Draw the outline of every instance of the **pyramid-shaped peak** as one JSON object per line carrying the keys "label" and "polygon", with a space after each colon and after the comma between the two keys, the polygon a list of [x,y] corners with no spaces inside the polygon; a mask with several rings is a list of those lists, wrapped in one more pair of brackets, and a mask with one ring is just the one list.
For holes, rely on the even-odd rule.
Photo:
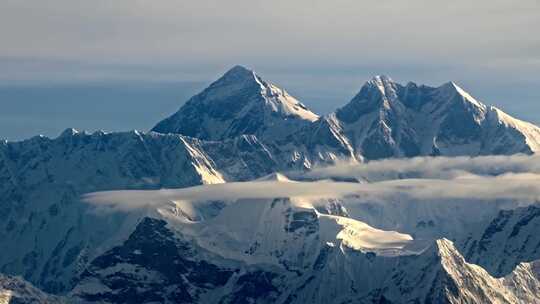
{"label": "pyramid-shaped peak", "polygon": [[231,73],[232,74],[252,74],[253,72],[253,70],[241,65],[236,65],[227,71],[227,74]]}
{"label": "pyramid-shaped peak", "polygon": [[254,71],[245,67],[240,65],[236,65],[227,71],[220,79],[221,80],[234,81],[240,81],[248,79],[252,79],[254,80],[256,76]]}
{"label": "pyramid-shaped peak", "polygon": [[315,114],[284,90],[262,79],[251,70],[242,66],[234,66],[221,77],[200,93],[194,96],[183,105],[178,112],[157,124],[152,130],[161,133],[177,133],[202,139],[217,140],[229,139],[243,135],[255,135],[260,138],[270,137],[274,138],[284,137],[298,129],[318,119],[318,115]]}
{"label": "pyramid-shaped peak", "polygon": [[456,94],[460,95],[463,99],[468,101],[473,104],[481,108],[485,108],[486,106],[481,102],[477,100],[471,95],[462,88],[459,85],[452,81],[450,81],[440,86],[438,89],[449,94]]}

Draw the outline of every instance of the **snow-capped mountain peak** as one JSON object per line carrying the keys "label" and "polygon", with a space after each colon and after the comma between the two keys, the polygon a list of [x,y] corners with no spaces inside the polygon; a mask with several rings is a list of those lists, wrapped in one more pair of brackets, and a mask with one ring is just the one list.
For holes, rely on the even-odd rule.
{"label": "snow-capped mountain peak", "polygon": [[344,134],[354,145],[355,155],[368,159],[424,155],[471,155],[532,153],[540,149],[540,129],[536,126],[518,120],[493,107],[489,107],[477,100],[454,82],[448,82],[438,87],[431,87],[410,82],[404,87],[385,76],[375,76],[364,85],[356,96],[346,105],[336,111],[335,116],[339,120]]}
{"label": "snow-capped mountain peak", "polygon": [[221,80],[226,80],[239,79],[252,78],[256,77],[254,71],[250,69],[240,65],[236,65],[227,71],[221,78]]}
{"label": "snow-capped mountain peak", "polygon": [[211,85],[211,87],[227,85],[240,87],[244,89],[253,89],[253,86],[260,90],[260,94],[265,97],[264,101],[265,105],[269,106],[272,111],[284,116],[285,117],[289,116],[304,119],[310,121],[315,121],[319,116],[308,110],[305,106],[283,89],[278,87],[275,85],[264,80],[252,70],[239,65],[237,65],[224,74],[220,79]]}
{"label": "snow-capped mountain peak", "polygon": [[157,124],[152,130],[161,133],[178,133],[203,139],[218,140],[235,137],[246,134],[255,135],[265,138],[272,137],[282,137],[318,119],[318,116],[284,90],[264,80],[252,71],[241,66],[235,66],[207,88],[193,97],[175,114]]}

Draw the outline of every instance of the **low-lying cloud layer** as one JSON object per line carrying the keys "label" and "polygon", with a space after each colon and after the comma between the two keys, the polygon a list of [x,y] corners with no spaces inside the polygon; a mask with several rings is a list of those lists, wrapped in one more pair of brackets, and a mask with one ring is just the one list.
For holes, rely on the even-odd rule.
{"label": "low-lying cloud layer", "polygon": [[391,159],[358,164],[343,163],[333,166],[317,168],[301,176],[305,178],[314,178],[318,179],[327,178],[352,178],[370,181],[376,181],[396,179],[415,178],[453,179],[470,175],[489,176],[496,176],[511,173],[529,173],[540,174],[540,155],[512,155],[510,156],[452,157],[420,157],[405,159]]}
{"label": "low-lying cloud layer", "polygon": [[[199,186],[180,189],[144,190],[139,191],[125,190],[91,193],[84,196],[85,201],[97,206],[106,207],[124,211],[132,209],[163,206],[174,202],[232,201],[240,199],[268,199],[282,197],[302,198],[315,201],[321,198],[336,198],[350,196],[356,196],[358,202],[367,201],[380,203],[413,200],[434,201],[461,200],[482,201],[512,201],[524,205],[540,201],[540,156],[515,155],[511,156],[459,157],[454,158],[440,157],[436,158],[428,157],[377,161],[364,164],[343,164],[317,169],[305,174],[289,174],[297,178],[308,178],[316,181],[299,182],[265,181],[244,182]],[[328,181],[328,178],[354,178],[364,181],[359,183]]]}

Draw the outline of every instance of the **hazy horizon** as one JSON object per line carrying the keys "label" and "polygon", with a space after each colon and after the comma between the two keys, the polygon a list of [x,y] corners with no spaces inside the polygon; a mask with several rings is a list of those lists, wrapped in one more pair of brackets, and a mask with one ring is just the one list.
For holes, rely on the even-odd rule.
{"label": "hazy horizon", "polygon": [[[42,81],[23,81],[0,84],[0,101],[3,107],[0,116],[0,138],[15,141],[26,139],[38,135],[54,138],[67,128],[74,128],[91,132],[98,130],[112,131],[126,131],[136,129],[142,131],[147,131],[160,120],[178,110],[190,97],[199,92],[223,74],[224,70],[215,73],[214,79],[201,80],[194,76],[192,81],[175,81],[162,79],[157,81],[141,80],[68,80],[50,82]],[[307,72],[299,71],[295,74],[289,73],[278,73],[270,71],[266,73],[259,73],[264,79],[276,83],[305,104],[316,113],[322,115],[327,114],[344,105],[355,95],[369,78],[377,73],[370,74],[352,71],[343,72],[329,71],[327,75],[334,75],[329,79],[323,80],[321,74],[311,75]],[[404,85],[409,81],[435,86],[451,80],[455,81],[477,99],[489,105],[493,105],[520,119],[540,124],[540,105],[535,101],[540,100],[540,94],[533,84],[522,83],[518,85],[476,82],[471,80],[462,82],[451,79],[443,80],[442,76],[432,77],[440,79],[426,83],[406,78],[408,74],[419,76],[418,72],[405,71],[397,74],[397,78],[388,73],[379,73],[388,75]],[[274,77],[266,77],[267,73]]]}
{"label": "hazy horizon", "polygon": [[[107,119],[90,110],[83,119],[97,122],[79,124],[85,128],[122,130],[148,128],[157,118],[177,109],[196,89],[170,87],[175,83],[200,83],[200,90],[236,64],[253,68],[264,78],[287,90],[315,111],[324,114],[348,102],[367,79],[382,73],[401,83],[412,81],[434,86],[453,80],[484,103],[497,106],[518,118],[540,124],[540,77],[540,39],[530,31],[540,27],[540,0],[526,0],[518,2],[481,0],[473,2],[462,0],[444,3],[424,0],[407,1],[389,0],[374,2],[343,0],[332,2],[303,0],[294,2],[278,0],[273,2],[240,0],[219,2],[209,0],[193,1],[96,1],[88,2],[61,0],[42,2],[7,0],[2,2],[0,13],[0,82],[1,92],[0,136],[18,140],[40,132],[54,137],[62,125],[73,126],[70,120],[77,117],[77,107],[70,112],[64,110],[75,104],[84,109],[109,102],[113,112],[129,104],[130,97],[139,100],[139,107],[126,109],[126,115]],[[33,107],[43,109],[42,115],[53,115],[55,123],[40,125],[33,116],[17,110],[17,117],[10,112],[18,108],[31,112]],[[70,95],[67,101],[61,90],[42,90],[44,87],[67,88],[79,87],[83,96]],[[90,92],[86,89],[97,85],[116,89]],[[9,94],[23,87],[30,88],[28,93]],[[167,88],[163,94],[154,88],[159,86]],[[91,99],[85,95],[96,95],[102,102]],[[124,90],[126,86],[136,86],[137,90]],[[43,107],[39,95],[49,103]],[[151,108],[156,103],[160,109]]]}

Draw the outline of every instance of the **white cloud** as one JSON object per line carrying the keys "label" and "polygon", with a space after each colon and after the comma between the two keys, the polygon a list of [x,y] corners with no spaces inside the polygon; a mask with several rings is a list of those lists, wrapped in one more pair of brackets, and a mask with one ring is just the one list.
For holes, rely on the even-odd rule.
{"label": "white cloud", "polygon": [[336,177],[366,179],[372,181],[376,181],[401,178],[426,178],[449,179],[457,177],[464,174],[485,175],[491,176],[509,173],[540,173],[540,155],[533,156],[525,155],[513,155],[509,156],[453,157],[422,157],[403,159],[391,159],[351,165],[345,163],[327,167],[319,167],[304,175],[309,178],[315,178]]}
{"label": "white cloud", "polygon": [[170,204],[173,201],[185,201],[194,202],[215,200],[228,201],[232,201],[242,199],[266,199],[288,197],[306,197],[310,198],[327,197],[340,197],[354,192],[358,190],[359,185],[352,183],[340,183],[318,182],[314,183],[296,182],[279,182],[266,181],[262,182],[244,182],[208,185],[177,189],[147,190],[128,190],[112,191],[91,193],[84,196],[84,200],[95,205],[116,208],[122,210],[151,207],[157,207]]}
{"label": "white cloud", "polygon": [[[321,179],[337,177],[369,178],[372,182],[366,183],[332,182],[326,181],[304,182],[249,182],[199,186],[181,189],[171,189],[140,191],[125,190],[93,193],[87,195],[83,198],[91,204],[125,210],[147,207],[157,207],[169,204],[173,201],[181,201],[196,202],[213,200],[230,201],[242,199],[264,199],[284,197],[304,198],[315,201],[319,198],[334,198],[354,195],[359,197],[358,201],[384,202],[398,199],[440,202],[451,200],[500,201],[514,201],[523,205],[540,201],[540,156],[516,155],[514,156],[490,156],[471,158],[466,157],[448,158],[423,158],[386,160],[357,165],[341,165],[317,169],[303,177]],[[290,174],[301,179],[300,174]]]}

